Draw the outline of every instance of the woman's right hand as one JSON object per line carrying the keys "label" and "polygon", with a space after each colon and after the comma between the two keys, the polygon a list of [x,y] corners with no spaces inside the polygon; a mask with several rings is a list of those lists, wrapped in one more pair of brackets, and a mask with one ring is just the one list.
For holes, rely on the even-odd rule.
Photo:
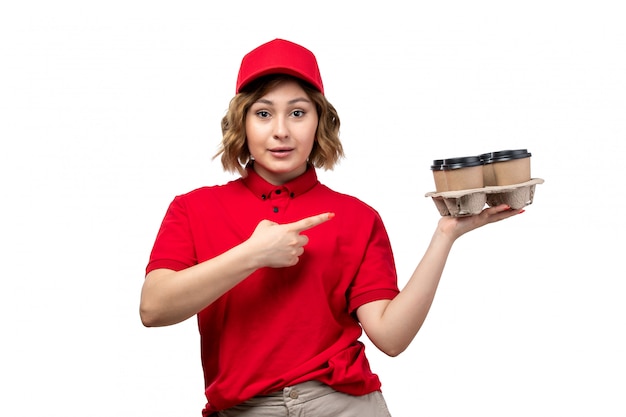
{"label": "woman's right hand", "polygon": [[304,246],[308,243],[309,239],[306,235],[300,233],[319,225],[333,218],[335,213],[324,213],[313,216],[292,223],[284,224],[280,224],[267,220],[262,220],[256,227],[254,231],[246,243],[251,247],[253,253],[257,253],[259,265],[269,267],[276,268],[292,266],[298,263],[299,258],[304,252]]}

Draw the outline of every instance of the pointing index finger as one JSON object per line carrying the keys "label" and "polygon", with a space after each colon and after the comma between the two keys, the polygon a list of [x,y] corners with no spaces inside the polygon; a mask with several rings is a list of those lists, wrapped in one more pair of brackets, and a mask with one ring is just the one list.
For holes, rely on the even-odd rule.
{"label": "pointing index finger", "polygon": [[290,225],[293,229],[299,233],[306,230],[310,229],[327,221],[335,217],[335,213],[330,212],[328,213],[324,213],[316,215],[306,218],[300,220],[292,223]]}

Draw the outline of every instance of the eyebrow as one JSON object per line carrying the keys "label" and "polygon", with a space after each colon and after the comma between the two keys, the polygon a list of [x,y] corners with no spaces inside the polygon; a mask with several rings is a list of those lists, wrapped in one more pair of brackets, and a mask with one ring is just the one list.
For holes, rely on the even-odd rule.
{"label": "eyebrow", "polygon": [[[296,103],[301,102],[311,103],[312,102],[308,99],[304,97],[299,97],[288,101],[287,105],[288,104],[291,105]],[[274,103],[270,100],[264,99],[265,98],[261,98],[254,103],[259,103],[271,105]]]}

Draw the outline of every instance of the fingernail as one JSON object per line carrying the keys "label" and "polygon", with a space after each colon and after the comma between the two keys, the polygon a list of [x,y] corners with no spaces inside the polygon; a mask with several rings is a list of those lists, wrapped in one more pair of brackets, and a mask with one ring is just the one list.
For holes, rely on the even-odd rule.
{"label": "fingernail", "polygon": [[328,213],[328,219],[331,219],[335,217],[335,213],[331,212],[332,213]]}
{"label": "fingernail", "polygon": [[522,209],[517,213],[520,214],[521,214],[525,212],[525,211],[526,210]]}

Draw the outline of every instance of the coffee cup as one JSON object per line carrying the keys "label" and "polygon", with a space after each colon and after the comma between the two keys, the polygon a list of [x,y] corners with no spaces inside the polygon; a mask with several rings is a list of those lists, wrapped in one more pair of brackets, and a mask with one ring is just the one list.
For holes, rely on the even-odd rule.
{"label": "coffee cup", "polygon": [[505,150],[482,154],[479,156],[483,164],[483,180],[485,186],[501,186],[512,185],[526,182],[531,180],[530,163],[531,153],[524,149],[518,149],[514,150]]}
{"label": "coffee cup", "polygon": [[483,168],[483,162],[479,156],[468,156],[434,160],[431,166],[437,192],[456,191],[479,188],[484,187]]}

